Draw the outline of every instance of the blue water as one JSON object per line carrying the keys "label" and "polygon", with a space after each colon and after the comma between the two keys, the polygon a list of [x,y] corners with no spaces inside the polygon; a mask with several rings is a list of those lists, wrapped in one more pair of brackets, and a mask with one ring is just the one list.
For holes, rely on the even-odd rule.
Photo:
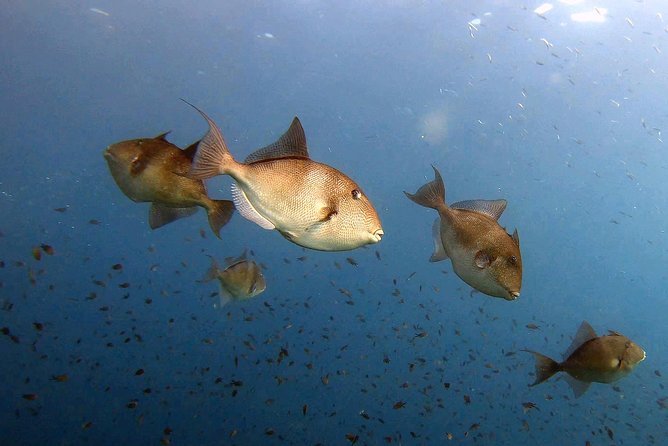
{"label": "blue water", "polygon": [[[0,185],[0,325],[11,332],[0,337],[1,444],[349,444],[356,435],[358,444],[667,444],[668,411],[659,404],[665,396],[668,237],[666,231],[668,154],[662,133],[668,119],[665,96],[668,86],[668,6],[662,1],[556,3],[542,18],[533,12],[541,2],[457,1],[140,1],[26,1],[6,3],[0,10],[0,95],[2,99]],[[170,140],[185,147],[207,131],[202,118],[178,98],[184,98],[205,110],[219,125],[235,157],[276,140],[296,114],[304,125],[312,158],[341,169],[358,182],[378,209],[386,235],[379,244],[343,254],[307,251],[235,215],[218,240],[210,232],[203,212],[152,232],[147,226],[148,204],[134,204],[115,186],[101,152],[118,140],[153,136],[171,129]],[[432,211],[415,205],[403,196],[432,178],[431,163],[442,171],[450,202],[476,198],[509,200],[501,224],[520,233],[525,278],[520,299],[512,303],[475,293],[453,274],[450,262],[430,264]],[[584,319],[601,334],[613,328],[646,348],[648,358],[614,387],[597,383],[577,401],[562,378],[533,387],[533,358],[519,349],[528,348],[559,358]],[[266,268],[267,290],[253,300],[217,310],[216,284],[199,282],[213,257],[237,256],[247,247]],[[218,178],[208,182],[211,196],[229,199],[229,178]],[[584,10],[601,22],[578,22],[570,15]],[[32,249],[51,244],[55,254],[33,258]],[[524,413],[523,402],[539,407]],[[290,353],[279,364],[281,347]],[[67,373],[67,383],[51,379]]]}

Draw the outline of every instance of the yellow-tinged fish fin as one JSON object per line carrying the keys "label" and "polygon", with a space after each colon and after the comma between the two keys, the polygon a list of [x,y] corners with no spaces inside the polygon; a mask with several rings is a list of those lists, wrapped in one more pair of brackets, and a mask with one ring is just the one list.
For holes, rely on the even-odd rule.
{"label": "yellow-tinged fish fin", "polygon": [[269,229],[267,230],[275,229],[275,225],[260,214],[253,206],[248,199],[244,192],[236,183],[232,183],[231,190],[232,195],[235,207],[243,217],[255,223],[264,229]]}
{"label": "yellow-tinged fish fin", "polygon": [[197,206],[192,207],[178,208],[165,206],[159,203],[152,203],[152,204],[149,210],[149,225],[152,229],[156,229],[181,218],[189,217],[197,212]]}
{"label": "yellow-tinged fish fin", "polygon": [[581,381],[567,374],[566,373],[565,379],[571,388],[573,392],[575,398],[579,398],[581,396],[587,391],[591,384],[591,382]]}
{"label": "yellow-tinged fish fin", "polygon": [[597,337],[595,331],[587,321],[583,321],[578,330],[572,342],[564,354],[563,359],[565,360],[576,350],[581,346],[588,341]]}
{"label": "yellow-tinged fish fin", "polygon": [[228,200],[213,200],[212,206],[207,210],[208,214],[208,220],[211,228],[215,235],[220,239],[220,230],[230,221],[235,209],[233,202]]}
{"label": "yellow-tinged fish fin", "polygon": [[534,356],[535,361],[535,370],[536,378],[534,382],[530,385],[531,387],[539,384],[548,379],[556,373],[561,370],[560,364],[548,357],[540,353],[530,350],[523,349],[523,351],[530,353]]}
{"label": "yellow-tinged fish fin", "polygon": [[198,140],[182,150],[183,154],[186,156],[191,160],[193,160],[195,155],[196,155],[197,149],[201,140]]}
{"label": "yellow-tinged fish fin", "polygon": [[166,136],[171,133],[171,129],[170,131],[168,131],[158,135],[152,139],[158,140],[167,141]]}
{"label": "yellow-tinged fish fin", "polygon": [[150,157],[143,153],[139,153],[132,161],[130,167],[130,172],[132,176],[136,176],[140,174],[145,170],[148,165],[150,161]]}
{"label": "yellow-tinged fish fin", "polygon": [[445,203],[445,187],[441,176],[438,170],[433,165],[432,167],[434,171],[435,179],[419,188],[414,195],[404,191],[405,195],[414,202],[422,206],[430,208],[437,209],[447,205]]}
{"label": "yellow-tinged fish fin", "polygon": [[449,208],[473,211],[487,216],[497,221],[504,211],[507,205],[507,201],[503,199],[497,200],[482,200],[466,200],[451,204]]}
{"label": "yellow-tinged fish fin", "polygon": [[269,145],[259,149],[249,155],[244,161],[247,164],[264,160],[291,157],[309,158],[305,134],[299,119],[295,116],[288,130],[275,142]]}
{"label": "yellow-tinged fish fin", "polygon": [[192,104],[182,99],[185,102],[199,112],[206,121],[209,127],[208,131],[199,143],[188,176],[194,179],[206,179],[221,174],[226,174],[236,163],[229,151],[220,130],[214,122],[202,111]]}
{"label": "yellow-tinged fish fin", "polygon": [[440,217],[437,217],[432,226],[432,232],[434,244],[434,251],[432,255],[429,260],[431,262],[436,262],[448,259],[449,258],[444,248],[441,236],[440,225]]}

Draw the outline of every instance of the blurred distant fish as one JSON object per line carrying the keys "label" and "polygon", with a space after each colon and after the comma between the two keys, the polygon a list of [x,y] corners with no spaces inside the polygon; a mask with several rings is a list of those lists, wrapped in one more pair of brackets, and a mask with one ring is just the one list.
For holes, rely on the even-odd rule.
{"label": "blurred distant fish", "polygon": [[209,223],[213,232],[218,236],[221,228],[229,221],[234,210],[233,202],[226,200],[213,200],[208,197],[203,182],[186,176],[190,169],[197,145],[196,143],[183,150],[166,140],[167,132],[156,137],[123,141],[110,146],[103,152],[112,176],[123,193],[135,202],[152,202],[149,214],[149,224],[152,229],[158,228],[175,220],[195,214],[198,205],[207,210]]}
{"label": "blurred distant fish", "polygon": [[454,270],[459,277],[472,287],[488,295],[513,300],[519,298],[522,278],[522,264],[517,230],[510,236],[497,222],[507,204],[505,200],[473,200],[458,202],[448,206],[445,201],[445,188],[441,175],[434,167],[435,179],[421,187],[414,195],[404,192],[407,197],[419,205],[435,209],[440,214],[433,226],[435,250],[429,261],[433,262],[451,259]]}
{"label": "blurred distant fish", "polygon": [[562,371],[568,373],[567,380],[573,391],[576,398],[584,394],[592,382],[607,383],[614,382],[629,374],[637,364],[644,360],[646,356],[645,351],[639,346],[626,337],[611,330],[608,335],[598,337],[593,329],[587,322],[583,321],[573,341],[565,354],[563,362],[559,363],[546,356],[531,350],[524,350],[534,355],[536,362],[535,368],[536,380],[531,386],[535,386],[548,379],[556,373]]}
{"label": "blurred distant fish", "polygon": [[232,301],[244,300],[252,298],[262,293],[266,288],[266,283],[260,267],[253,261],[246,258],[245,252],[240,258],[228,259],[226,261],[227,265],[224,270],[219,267],[216,261],[212,258],[212,265],[202,281],[207,282],[216,279],[220,281],[220,306],[223,307]]}
{"label": "blurred distant fish", "polygon": [[219,175],[230,175],[235,181],[232,187],[234,203],[240,214],[265,229],[277,229],[287,240],[304,247],[325,251],[340,251],[354,249],[364,245],[379,242],[384,234],[377,214],[372,204],[354,181],[334,168],[311,160],[308,153],[304,131],[299,120],[295,117],[290,127],[276,142],[258,150],[247,157],[243,163],[236,162],[230,153],[219,129],[207,115],[194,106],[207,121],[210,129],[200,143],[190,173],[191,178],[204,179]]}

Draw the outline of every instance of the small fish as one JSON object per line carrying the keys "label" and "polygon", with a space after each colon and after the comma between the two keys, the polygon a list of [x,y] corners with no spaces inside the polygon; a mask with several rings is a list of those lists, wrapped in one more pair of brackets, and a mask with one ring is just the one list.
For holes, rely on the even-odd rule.
{"label": "small fish", "polygon": [[53,375],[51,378],[52,381],[59,382],[66,382],[69,380],[69,376],[66,374],[61,374],[59,375]]}
{"label": "small fish", "polygon": [[567,381],[571,386],[576,398],[584,394],[592,382],[609,383],[617,381],[630,373],[636,365],[645,359],[646,355],[645,351],[639,346],[626,337],[611,330],[609,335],[597,336],[593,329],[587,322],[583,321],[572,343],[564,355],[564,361],[559,363],[546,356],[531,350],[524,350],[534,355],[536,362],[535,368],[536,380],[531,386],[535,386],[548,379],[556,373],[562,371],[567,373]]}
{"label": "small fish", "polygon": [[458,202],[448,206],[445,201],[445,187],[439,171],[434,166],[435,180],[424,185],[414,194],[405,193],[408,198],[420,205],[437,210],[439,216],[432,226],[435,248],[434,253],[429,260],[433,262],[451,259],[454,271],[465,282],[477,290],[491,296],[514,300],[520,296],[522,276],[522,263],[517,229],[511,236],[497,222],[507,204],[505,200],[473,200]]}
{"label": "small fish", "polygon": [[343,173],[327,165],[312,161],[309,156],[304,131],[298,118],[294,119],[289,129],[276,142],[258,150],[247,157],[243,163],[237,162],[230,153],[219,129],[207,115],[193,106],[205,119],[209,126],[209,131],[200,142],[189,174],[191,178],[204,179],[219,175],[230,175],[235,181],[231,189],[236,209],[245,217],[265,229],[276,229],[288,240],[303,247],[325,251],[344,251],[379,242],[384,234],[380,221],[374,207],[358,185]]}
{"label": "small fish", "polygon": [[196,212],[198,206],[205,208],[208,214],[209,223],[213,232],[219,237],[220,230],[230,219],[234,210],[233,202],[226,200],[213,200],[208,197],[203,181],[187,177],[197,146],[197,142],[183,150],[166,140],[167,132],[155,137],[123,141],[107,147],[104,152],[111,174],[120,189],[127,197],[136,202],[152,202],[149,212],[149,225],[153,230],[178,219],[190,216]]}
{"label": "small fish", "polygon": [[227,260],[227,265],[225,269],[220,269],[215,259],[211,258],[212,264],[208,272],[202,280],[202,282],[207,282],[217,278],[220,283],[220,307],[222,308],[230,302],[249,299],[261,294],[266,288],[266,282],[259,266],[253,261],[246,258],[245,251],[240,257]]}

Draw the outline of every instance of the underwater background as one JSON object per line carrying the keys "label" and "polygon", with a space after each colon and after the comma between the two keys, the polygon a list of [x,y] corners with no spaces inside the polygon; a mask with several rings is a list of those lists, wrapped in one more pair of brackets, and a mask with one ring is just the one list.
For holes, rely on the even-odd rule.
{"label": "underwater background", "polygon": [[[556,1],[543,13],[540,2],[468,1],[51,1],[6,2],[0,10],[0,95],[2,99],[0,185],[0,410],[2,444],[443,444],[668,444],[666,325],[668,153],[661,133],[668,119],[668,5],[661,1]],[[149,204],[129,201],[114,183],[101,152],[113,142],[171,132],[168,139],[184,148],[207,132],[204,120],[180,98],[199,106],[219,124],[232,153],[240,158],[280,137],[295,115],[303,123],[312,159],[340,168],[360,185],[376,207],[386,233],[379,245],[333,254],[303,249],[235,214],[218,239],[211,233],[203,212],[153,231],[147,225]],[[474,292],[453,273],[450,262],[430,263],[433,211],[417,206],[404,196],[433,178],[432,163],[442,172],[449,202],[477,198],[509,200],[500,224],[520,234],[525,278],[520,299],[510,302]],[[631,375],[612,385],[596,384],[578,400],[561,377],[531,388],[535,369],[528,348],[559,359],[584,319],[601,335],[612,328],[643,346],[648,356]],[[200,282],[213,258],[237,256],[247,249],[264,268],[267,291],[251,300],[218,308],[217,284]],[[210,196],[229,199],[229,176],[207,181]]]}

